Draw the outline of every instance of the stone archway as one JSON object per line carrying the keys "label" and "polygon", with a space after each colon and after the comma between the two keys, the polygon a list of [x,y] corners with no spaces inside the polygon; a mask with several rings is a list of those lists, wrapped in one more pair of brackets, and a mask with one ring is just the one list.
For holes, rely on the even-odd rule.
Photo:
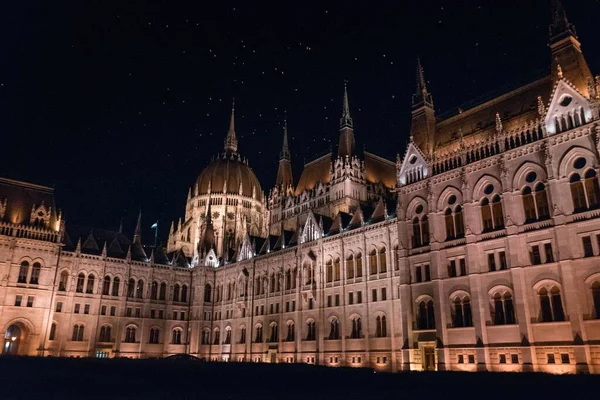
{"label": "stone archway", "polygon": [[8,327],[5,332],[3,345],[2,354],[11,355],[19,355],[26,354],[27,350],[27,341],[29,334],[29,330],[23,323],[15,322]]}

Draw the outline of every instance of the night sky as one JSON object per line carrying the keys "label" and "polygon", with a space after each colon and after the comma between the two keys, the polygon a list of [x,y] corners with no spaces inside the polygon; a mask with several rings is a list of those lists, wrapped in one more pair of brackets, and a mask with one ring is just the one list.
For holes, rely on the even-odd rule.
{"label": "night sky", "polygon": [[[133,230],[138,209],[142,207],[146,240],[151,238],[150,225],[159,218],[159,235],[166,240],[170,221],[183,215],[188,189],[213,156],[222,150],[233,96],[236,100],[236,126],[240,153],[248,158],[267,194],[275,179],[284,115],[287,110],[295,179],[299,178],[304,163],[336,146],[344,83],[346,78],[358,146],[391,159],[403,151],[409,136],[411,95],[414,89],[416,56],[420,55],[438,116],[549,73],[548,26],[550,19],[550,0],[503,1],[429,0],[408,6],[398,0],[391,5],[362,2],[357,6],[312,7],[303,2],[286,2],[271,7],[249,2],[227,5],[223,2],[121,1],[22,1],[4,2],[0,15],[0,128],[2,135],[0,176],[56,187],[57,206],[64,211],[67,223],[116,229],[123,217],[126,232]],[[592,72],[600,72],[600,46],[594,47],[600,31],[592,16],[600,15],[599,0],[564,0],[570,21],[575,25]]]}

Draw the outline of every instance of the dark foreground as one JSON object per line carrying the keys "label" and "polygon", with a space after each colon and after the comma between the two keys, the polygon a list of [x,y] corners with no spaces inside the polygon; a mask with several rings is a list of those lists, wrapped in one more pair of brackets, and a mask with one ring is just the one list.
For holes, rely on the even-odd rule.
{"label": "dark foreground", "polygon": [[0,357],[0,399],[30,399],[34,398],[55,399],[75,398],[130,399],[136,398],[155,399],[215,399],[301,399],[305,400],[324,399],[425,399],[432,398],[515,399],[519,398],[586,399],[597,398],[600,388],[600,376],[581,375],[560,376],[540,374],[470,373],[446,372],[382,374],[366,369],[325,368],[306,365],[267,364],[208,363],[186,360],[68,359],[36,358],[12,358]]}

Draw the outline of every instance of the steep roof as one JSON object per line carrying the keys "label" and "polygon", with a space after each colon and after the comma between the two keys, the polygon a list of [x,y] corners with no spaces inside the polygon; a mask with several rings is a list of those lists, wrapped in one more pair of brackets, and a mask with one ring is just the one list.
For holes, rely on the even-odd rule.
{"label": "steep roof", "polygon": [[54,198],[54,189],[49,187],[18,181],[5,178],[0,178],[0,201],[6,200],[6,209],[1,220],[17,224],[23,224],[28,225],[30,222],[31,212],[33,207],[38,207],[43,204],[47,208],[51,209],[50,222],[51,227],[56,221],[57,216]]}
{"label": "steep roof", "polygon": [[396,185],[396,166],[395,162],[390,161],[374,154],[364,151],[365,165],[365,173],[367,181],[374,183],[380,183],[389,188],[394,188]]}
{"label": "steep roof", "polygon": [[299,195],[305,190],[311,190],[320,182],[325,183],[329,183],[330,179],[331,153],[328,153],[306,164],[305,165],[295,191],[295,195]]}

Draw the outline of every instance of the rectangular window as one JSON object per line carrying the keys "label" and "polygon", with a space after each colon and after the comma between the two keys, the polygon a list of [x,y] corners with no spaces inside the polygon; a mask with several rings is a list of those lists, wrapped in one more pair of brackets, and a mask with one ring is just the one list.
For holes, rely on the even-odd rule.
{"label": "rectangular window", "polygon": [[331,307],[332,305],[332,297],[333,296],[329,295],[327,297],[327,307]]}
{"label": "rectangular window", "polygon": [[507,268],[506,252],[502,251],[500,252],[499,253],[500,265],[500,269],[502,270],[506,270]]}
{"label": "rectangular window", "polygon": [[89,304],[85,304],[84,307],[84,314],[89,314],[90,309],[90,305]]}
{"label": "rectangular window", "polygon": [[116,316],[116,306],[111,306],[110,313],[111,316]]}
{"label": "rectangular window", "polygon": [[377,289],[372,289],[372,302],[377,302]]}
{"label": "rectangular window", "polygon": [[499,363],[502,364],[506,364],[507,360],[506,359],[506,355],[504,354],[500,354],[499,357]]}
{"label": "rectangular window", "polygon": [[473,354],[469,354],[471,355],[468,355],[468,361],[470,364],[474,364],[475,362],[475,356]]}
{"label": "rectangular window", "polygon": [[555,355],[551,353],[548,353],[547,356],[547,363],[550,364],[555,364]]}
{"label": "rectangular window", "polygon": [[415,269],[415,282],[420,283],[418,282],[422,282],[422,278],[421,267],[419,266],[418,265]]}
{"label": "rectangular window", "polygon": [[448,267],[448,271],[449,277],[456,277],[457,275],[456,265],[456,261],[451,259]]}
{"label": "rectangular window", "polygon": [[62,302],[57,302],[56,305],[56,309],[55,309],[57,313],[58,313],[62,312],[62,308],[63,304]]}
{"label": "rectangular window", "polygon": [[285,312],[289,312],[290,308],[289,307],[290,303],[289,305],[289,301],[288,300],[285,304]]}
{"label": "rectangular window", "polygon": [[155,319],[156,315],[156,311],[155,309],[151,309],[150,312],[150,317],[151,319]]}
{"label": "rectangular window", "polygon": [[385,365],[387,362],[387,357],[382,357],[382,361]]}
{"label": "rectangular window", "polygon": [[592,244],[590,236],[584,236],[586,237],[582,237],[582,240],[584,252],[584,257],[592,257],[593,255],[593,251]]}
{"label": "rectangular window", "polygon": [[430,265],[426,264],[424,267],[425,273],[425,281],[431,281],[431,278]]}
{"label": "rectangular window", "polygon": [[136,308],[135,311],[135,317],[139,318],[140,316],[141,318],[141,310],[140,308]]}
{"label": "rectangular window", "polygon": [[175,320],[179,319],[178,318],[178,313],[177,311],[173,311],[173,315],[172,319]]}
{"label": "rectangular window", "polygon": [[242,308],[241,313],[243,314],[241,315],[243,319],[244,318],[246,317],[246,308]]}
{"label": "rectangular window", "polygon": [[273,308],[273,304],[270,304],[269,313],[269,314],[273,314],[274,309]]}
{"label": "rectangular window", "polygon": [[180,320],[184,321],[185,319],[185,317],[186,313],[182,311],[180,314]]}
{"label": "rectangular window", "polygon": [[127,307],[126,310],[126,317],[131,317],[132,315],[132,309],[131,307]]}
{"label": "rectangular window", "polygon": [[313,300],[311,297],[308,302],[308,309],[313,309]]}
{"label": "rectangular window", "polygon": [[158,315],[159,319],[164,319],[164,312],[163,310],[159,310]]}
{"label": "rectangular window", "polygon": [[362,291],[358,291],[357,294],[357,304],[361,304],[362,302]]}
{"label": "rectangular window", "polygon": [[531,247],[531,252],[530,254],[531,258],[531,262],[533,265],[537,265],[541,264],[541,259],[539,247],[538,245],[535,245]]}
{"label": "rectangular window", "polygon": [[33,307],[34,297],[32,296],[28,296],[27,303],[27,307]]}
{"label": "rectangular window", "polygon": [[101,315],[104,315],[102,316],[106,315],[107,307],[104,305],[102,305],[101,308]]}
{"label": "rectangular window", "polygon": [[463,362],[464,364],[464,355],[460,354],[458,356],[458,363],[462,364]]}
{"label": "rectangular window", "polygon": [[74,307],[74,313],[77,314],[80,312],[80,304],[75,304]]}
{"label": "rectangular window", "polygon": [[357,357],[357,361],[358,363],[362,363],[362,357],[358,356],[360,357]]}
{"label": "rectangular window", "polygon": [[561,363],[564,364],[570,364],[570,357],[568,353],[561,353]]}
{"label": "rectangular window", "polygon": [[545,262],[547,263],[551,263],[554,262],[552,247],[551,243],[545,243],[544,246],[545,258],[546,258]]}
{"label": "rectangular window", "polygon": [[277,313],[278,315],[279,311],[279,303],[276,303],[275,308],[275,313]]}
{"label": "rectangular window", "polygon": [[340,296],[341,295],[337,294],[335,296],[335,306],[339,306],[340,304]]}
{"label": "rectangular window", "polygon": [[254,308],[256,308],[255,313],[255,315],[259,315],[259,306],[258,305]]}
{"label": "rectangular window", "polygon": [[489,271],[491,272],[496,271],[495,253],[488,253],[488,263]]}
{"label": "rectangular window", "polygon": [[261,305],[260,308],[260,315],[264,315],[264,305]]}
{"label": "rectangular window", "polygon": [[353,292],[349,292],[348,304],[351,305],[354,303],[354,294]]}
{"label": "rectangular window", "polygon": [[[461,276],[465,276],[467,275],[466,268],[466,262],[465,258],[460,258],[462,259],[459,259],[460,270],[460,274]],[[502,261],[502,258],[501,259]]]}
{"label": "rectangular window", "polygon": [[21,295],[17,295],[15,298],[15,306],[21,306],[22,301],[22,297]]}
{"label": "rectangular window", "polygon": [[519,362],[519,359],[518,354],[511,354],[511,363],[516,364],[520,363]]}
{"label": "rectangular window", "polygon": [[292,311],[293,313],[296,309],[296,302],[294,299],[292,302]]}
{"label": "rectangular window", "polygon": [[385,287],[384,286],[381,290],[381,299],[382,301],[386,301],[387,299],[387,292]]}

